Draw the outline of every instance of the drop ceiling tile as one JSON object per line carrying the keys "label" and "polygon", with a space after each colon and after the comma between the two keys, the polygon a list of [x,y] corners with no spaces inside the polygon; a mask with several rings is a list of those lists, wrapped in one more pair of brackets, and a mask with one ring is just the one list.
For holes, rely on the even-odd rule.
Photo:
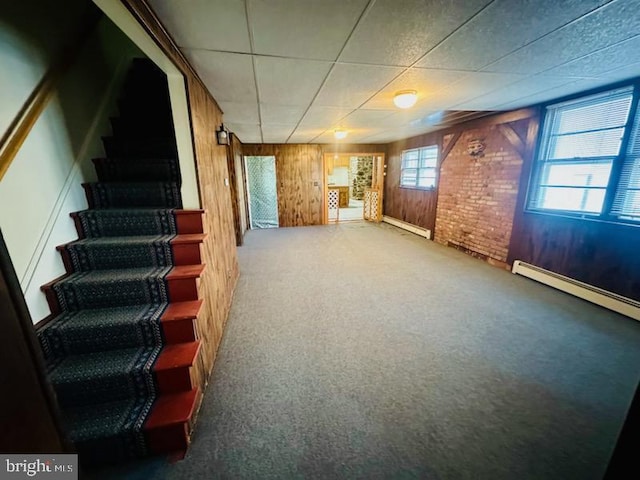
{"label": "drop ceiling tile", "polygon": [[270,0],[266,1],[250,0],[248,4],[250,21],[253,34],[255,53],[321,60],[335,60],[362,12],[367,4],[368,0]]}
{"label": "drop ceiling tile", "polygon": [[300,120],[306,109],[304,106],[289,106],[265,104],[260,104],[262,122],[266,124],[297,124]]}
{"label": "drop ceiling tile", "polygon": [[531,95],[525,96],[515,101],[505,103],[497,106],[502,110],[508,110],[531,106],[545,102],[552,102],[567,96],[579,93],[605,85],[610,81],[603,79],[583,79],[573,81],[564,85]]}
{"label": "drop ceiling tile", "polygon": [[394,78],[403,72],[403,68],[398,67],[373,66],[369,65],[336,64],[315,100],[314,105],[323,106],[336,106],[357,108],[375,94]]}
{"label": "drop ceiling tile", "polygon": [[467,109],[463,105],[466,100],[475,98],[479,96],[505,87],[516,82],[527,78],[523,75],[513,74],[500,74],[484,72],[474,72],[469,74],[459,81],[438,92],[433,98],[427,99],[426,106],[431,106],[434,110],[449,109]]}
{"label": "drop ceiling tile", "polygon": [[635,63],[631,63],[625,66],[612,70],[606,72],[601,75],[601,77],[606,79],[611,82],[624,80],[629,79],[640,76],[640,61]]}
{"label": "drop ceiling tile", "polygon": [[242,143],[262,143],[262,138],[260,126],[258,125],[228,123],[227,122],[226,126],[229,130],[235,134]]}
{"label": "drop ceiling tile", "polygon": [[250,55],[237,54],[199,50],[182,50],[187,58],[199,75],[215,99],[220,102],[233,102],[244,103],[256,99],[256,94],[252,63]]}
{"label": "drop ceiling tile", "polygon": [[396,0],[377,0],[363,18],[340,56],[341,61],[348,62],[403,66],[410,65],[490,2],[489,0],[467,0],[463,2],[452,2],[448,0],[404,0],[400,3]]}
{"label": "drop ceiling tile", "polygon": [[264,122],[262,126],[263,138],[264,143],[285,143],[295,128],[295,124],[291,125],[284,125],[264,124]]}
{"label": "drop ceiling tile", "polygon": [[458,109],[471,110],[495,110],[502,104],[516,101],[524,96],[528,96],[561,86],[574,81],[576,79],[556,76],[536,75],[515,82],[507,86],[499,87],[492,91],[483,95],[464,101],[454,106]]}
{"label": "drop ceiling tile", "polygon": [[629,39],[575,60],[564,64],[547,71],[546,74],[553,75],[598,76],[603,74],[608,71],[624,67],[634,60],[638,59],[638,53],[640,50],[640,34]]}
{"label": "drop ceiling tile", "polygon": [[640,15],[638,15],[638,1],[634,0],[612,2],[575,22],[570,24],[484,68],[485,71],[533,74],[541,73],[559,65],[566,63],[603,48],[625,40],[637,34],[640,30]]}
{"label": "drop ceiling tile", "polygon": [[311,106],[300,123],[300,126],[306,128],[329,128],[351,112],[349,111],[351,110],[338,107],[321,107]]}
{"label": "drop ceiling tile", "polygon": [[223,116],[225,123],[232,123],[259,124],[260,122],[258,114],[257,102],[250,103],[230,102],[217,102],[224,113]]}
{"label": "drop ceiling tile", "polygon": [[256,57],[256,74],[261,103],[296,106],[308,106],[311,102],[330,69],[332,64],[328,62],[311,61],[268,57]]}
{"label": "drop ceiling tile", "polygon": [[385,109],[394,108],[393,99],[395,92],[406,89],[413,89],[418,91],[418,101],[431,97],[441,90],[469,75],[469,72],[413,68],[407,71],[377,94],[362,107],[366,109]]}
{"label": "drop ceiling tile", "polygon": [[178,2],[174,0],[150,0],[151,5],[173,38],[180,47],[230,51],[250,53],[250,44],[245,13],[244,0],[192,0],[188,2]]}
{"label": "drop ceiling tile", "polygon": [[314,138],[322,134],[326,129],[322,128],[302,128],[298,127],[293,133],[289,139],[288,143],[308,143]]}
{"label": "drop ceiling tile", "polygon": [[552,0],[520,1],[515,7],[513,0],[498,0],[489,6],[430,52],[418,62],[417,66],[429,68],[443,68],[465,70],[477,70],[577,18],[607,1],[605,0],[568,0],[562,1]]}
{"label": "drop ceiling tile", "polygon": [[359,109],[348,115],[342,122],[343,125],[348,128],[363,128],[370,127],[381,124],[384,120],[389,118],[396,114],[397,110],[371,110]]}

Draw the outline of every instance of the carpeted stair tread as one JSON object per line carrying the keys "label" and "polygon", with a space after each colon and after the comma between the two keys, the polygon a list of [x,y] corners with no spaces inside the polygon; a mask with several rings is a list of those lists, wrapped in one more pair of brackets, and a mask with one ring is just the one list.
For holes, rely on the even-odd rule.
{"label": "carpeted stair tread", "polygon": [[126,460],[147,455],[148,451],[143,431],[143,427],[153,408],[155,397],[151,396],[147,398],[129,399],[75,407],[69,408],[63,411],[63,419],[68,430],[70,440],[73,441],[79,454],[80,461],[84,464],[93,464],[116,463]]}
{"label": "carpeted stair tread", "polygon": [[172,209],[134,208],[130,209],[92,209],[73,213],[72,217],[76,218],[85,237],[118,236],[164,235],[177,233],[176,220]]}
{"label": "carpeted stair tread", "polygon": [[57,395],[58,401],[63,408],[68,406],[94,404],[131,398],[142,398],[154,395],[156,389],[153,378],[152,367],[160,352],[162,345],[156,346],[104,351],[68,356],[53,364],[49,372],[49,376]]}
{"label": "carpeted stair tread", "polygon": [[103,143],[107,157],[135,158],[133,157],[141,158],[145,157],[154,158],[170,158],[174,159],[178,158],[175,139],[166,137],[148,138],[141,139],[137,138],[103,137]]}
{"label": "carpeted stair tread", "polygon": [[62,310],[69,311],[96,308],[105,308],[117,306],[168,303],[167,287],[164,279],[173,267],[158,267],[156,268],[139,268],[108,270],[97,270],[74,273],[53,284],[53,288]]}
{"label": "carpeted stair tread", "polygon": [[134,158],[94,158],[93,161],[99,180],[103,182],[116,181],[171,181],[179,183],[181,179],[177,160],[173,159],[157,158],[146,158],[142,159]]}
{"label": "carpeted stair tread", "polygon": [[182,204],[179,184],[175,182],[96,182],[83,184],[90,208],[127,208],[131,207],[160,208],[181,208]]}
{"label": "carpeted stair tread", "polygon": [[37,332],[46,359],[52,360],[73,354],[81,354],[107,350],[158,345],[162,343],[162,336],[160,322],[165,313],[167,304],[157,304],[82,310],[74,312],[64,312],[53,319]]}
{"label": "carpeted stair tread", "polygon": [[176,235],[146,235],[142,236],[108,237],[93,237],[79,240],[65,245],[60,248],[66,251],[74,271],[81,271],[123,268],[162,267],[172,265],[171,244]]}

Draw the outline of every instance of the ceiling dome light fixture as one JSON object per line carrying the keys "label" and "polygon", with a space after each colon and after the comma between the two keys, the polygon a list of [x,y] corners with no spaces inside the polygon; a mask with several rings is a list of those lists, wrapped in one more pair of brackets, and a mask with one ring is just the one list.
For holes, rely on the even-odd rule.
{"label": "ceiling dome light fixture", "polygon": [[335,130],[334,131],[334,135],[336,139],[340,140],[346,138],[348,132],[345,130],[341,129],[337,129]]}
{"label": "ceiling dome light fixture", "polygon": [[416,104],[417,98],[417,90],[403,90],[396,92],[393,100],[395,105],[399,108],[405,109],[410,108]]}

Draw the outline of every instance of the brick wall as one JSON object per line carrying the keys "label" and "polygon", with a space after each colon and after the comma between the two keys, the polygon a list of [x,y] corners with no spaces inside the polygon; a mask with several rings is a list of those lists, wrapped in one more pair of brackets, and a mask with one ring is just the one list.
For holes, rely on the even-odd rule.
{"label": "brick wall", "polygon": [[[439,181],[435,233],[435,241],[458,248],[495,264],[503,265],[507,258],[513,223],[522,159],[496,126],[464,131],[441,166]],[[468,143],[474,139],[482,139],[486,146],[483,156],[473,157],[467,152]]]}

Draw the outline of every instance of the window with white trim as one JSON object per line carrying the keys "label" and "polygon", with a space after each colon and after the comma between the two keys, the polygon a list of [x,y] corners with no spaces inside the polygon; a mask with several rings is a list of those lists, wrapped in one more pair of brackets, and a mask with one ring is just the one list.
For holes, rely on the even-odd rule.
{"label": "window with white trim", "polygon": [[630,86],[548,106],[545,115],[540,146],[528,198],[528,210],[544,211],[617,221],[640,221],[640,120],[637,111],[637,90]]}
{"label": "window with white trim", "polygon": [[436,184],[436,174],[438,154],[438,146],[429,146],[425,147],[402,151],[402,159],[400,181],[400,187],[406,187],[428,189],[434,188]]}

